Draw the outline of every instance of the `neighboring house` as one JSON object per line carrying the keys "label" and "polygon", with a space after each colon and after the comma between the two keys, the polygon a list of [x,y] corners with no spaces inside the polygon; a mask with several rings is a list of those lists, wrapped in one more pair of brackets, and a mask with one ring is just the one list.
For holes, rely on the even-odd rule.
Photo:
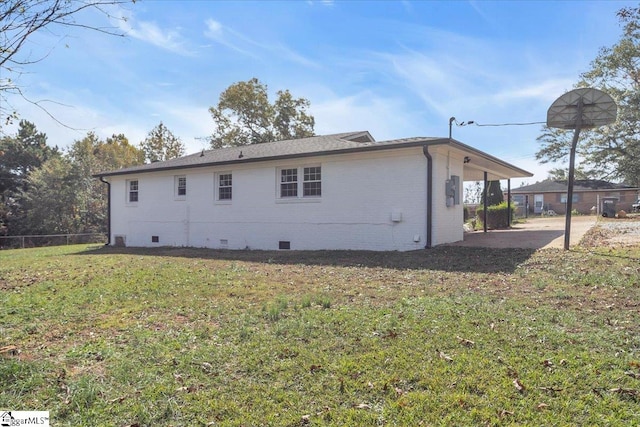
{"label": "neighboring house", "polygon": [[[603,200],[614,200],[616,204],[616,210],[622,209],[631,212],[631,206],[639,196],[640,188],[598,180],[575,180],[572,202],[572,208],[583,214],[602,214]],[[511,190],[512,200],[520,206],[529,206],[529,213],[538,214],[551,210],[558,214],[566,214],[566,207],[568,187],[567,181],[547,180]]]}
{"label": "neighboring house", "polygon": [[444,138],[413,138],[376,142],[368,132],[353,132],[206,151],[171,160],[97,174],[109,187],[109,244],[132,246],[185,246],[215,248],[272,250],[277,249],[313,250],[324,249],[389,250],[407,251],[463,240],[462,180],[504,179],[533,176],[532,174],[455,140]]}

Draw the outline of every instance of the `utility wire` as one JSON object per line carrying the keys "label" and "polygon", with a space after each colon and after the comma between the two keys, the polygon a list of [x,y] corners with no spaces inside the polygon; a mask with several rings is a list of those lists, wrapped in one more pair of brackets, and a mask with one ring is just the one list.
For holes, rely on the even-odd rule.
{"label": "utility wire", "polygon": [[546,122],[533,122],[513,123],[491,124],[482,124],[475,122],[470,122],[467,124],[474,124],[477,126],[484,127],[482,126],[487,127],[491,126],[491,127],[512,126],[522,126],[531,125],[546,124]]}

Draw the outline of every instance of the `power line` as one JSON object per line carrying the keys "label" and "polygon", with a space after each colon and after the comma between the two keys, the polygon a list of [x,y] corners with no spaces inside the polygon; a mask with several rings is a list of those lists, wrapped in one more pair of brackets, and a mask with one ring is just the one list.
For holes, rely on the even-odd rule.
{"label": "power line", "polygon": [[485,127],[492,127],[513,126],[524,126],[531,125],[546,124],[546,122],[528,122],[512,123],[490,124],[481,124],[474,121],[470,121],[472,122],[467,122],[467,124],[475,124],[476,126]]}

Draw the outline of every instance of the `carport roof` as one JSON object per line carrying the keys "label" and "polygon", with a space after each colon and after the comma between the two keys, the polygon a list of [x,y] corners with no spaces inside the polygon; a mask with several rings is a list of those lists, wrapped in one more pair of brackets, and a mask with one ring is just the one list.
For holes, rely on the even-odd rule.
{"label": "carport roof", "polygon": [[528,172],[481,151],[453,139],[432,137],[418,137],[381,141],[377,142],[367,131],[352,132],[288,140],[236,147],[208,150],[174,159],[111,171],[101,172],[93,176],[102,177],[194,168],[199,167],[228,165],[297,158],[397,149],[412,147],[437,147],[445,146],[469,158],[469,162],[464,164],[464,180],[482,180],[483,173],[487,171],[489,180],[534,176]]}

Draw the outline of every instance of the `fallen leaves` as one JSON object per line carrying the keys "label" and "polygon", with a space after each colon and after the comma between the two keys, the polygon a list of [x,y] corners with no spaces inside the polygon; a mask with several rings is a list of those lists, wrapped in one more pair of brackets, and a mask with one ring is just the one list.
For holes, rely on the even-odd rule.
{"label": "fallen leaves", "polygon": [[513,380],[513,384],[517,391],[521,393],[523,393],[526,391],[526,387],[522,384],[520,380],[516,378],[516,379]]}
{"label": "fallen leaves", "polygon": [[461,344],[467,347],[471,347],[475,346],[475,342],[471,340],[463,338],[459,336],[456,336],[456,337]]}
{"label": "fallen leaves", "polygon": [[450,356],[441,351],[438,351],[438,354],[440,358],[448,362],[453,362],[453,358]]}
{"label": "fallen leaves", "polygon": [[360,409],[367,410],[371,409],[371,405],[365,403],[362,403],[352,406],[356,409]]}
{"label": "fallen leaves", "polygon": [[620,395],[624,397],[630,397],[636,400],[640,397],[640,391],[634,389],[626,388],[613,388],[608,391]]}
{"label": "fallen leaves", "polygon": [[8,346],[1,347],[0,350],[0,355],[5,356],[17,356],[20,352],[20,350],[14,345],[6,345]]}
{"label": "fallen leaves", "polygon": [[198,391],[199,389],[204,388],[204,385],[202,384],[198,385],[194,385],[186,386],[179,387],[176,391],[179,392],[194,393]]}

